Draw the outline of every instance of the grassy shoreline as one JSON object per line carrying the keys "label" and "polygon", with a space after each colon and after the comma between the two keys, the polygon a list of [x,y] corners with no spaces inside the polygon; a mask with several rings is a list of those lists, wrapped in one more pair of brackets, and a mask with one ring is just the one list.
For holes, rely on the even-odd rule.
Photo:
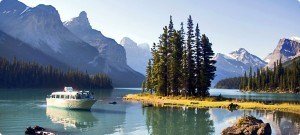
{"label": "grassy shoreline", "polygon": [[253,109],[266,110],[270,110],[288,112],[295,113],[300,115],[300,104],[281,103],[279,104],[266,104],[257,102],[253,102],[234,100],[224,100],[220,101],[216,100],[216,97],[209,97],[204,99],[198,98],[188,97],[187,99],[184,97],[176,96],[178,97],[173,97],[171,96],[165,97],[153,95],[143,94],[129,94],[123,97],[123,99],[127,101],[138,101],[156,106],[168,107],[169,106],[178,107],[182,107],[203,108],[228,108],[228,107],[231,103],[239,105],[237,109]]}

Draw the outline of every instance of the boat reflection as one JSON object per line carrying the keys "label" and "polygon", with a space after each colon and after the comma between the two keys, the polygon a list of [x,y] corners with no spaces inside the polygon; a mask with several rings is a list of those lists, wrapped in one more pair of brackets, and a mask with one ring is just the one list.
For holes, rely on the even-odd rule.
{"label": "boat reflection", "polygon": [[59,109],[60,108],[47,107],[46,110],[46,115],[50,118],[53,123],[63,124],[65,129],[66,128],[69,127],[73,128],[84,129],[88,128],[93,127],[97,120],[90,111],[71,110]]}

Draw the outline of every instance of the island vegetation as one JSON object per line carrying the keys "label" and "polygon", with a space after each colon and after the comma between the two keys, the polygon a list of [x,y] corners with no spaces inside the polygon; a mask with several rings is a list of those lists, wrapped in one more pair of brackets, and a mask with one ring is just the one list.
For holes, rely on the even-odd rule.
{"label": "island vegetation", "polygon": [[205,97],[209,96],[208,90],[211,84],[211,80],[214,79],[215,74],[214,72],[216,69],[214,65],[215,61],[211,58],[215,55],[211,47],[212,43],[208,40],[210,39],[204,34],[200,35],[200,30],[198,24],[194,30],[194,24],[191,16],[189,16],[187,23],[187,32],[185,33],[183,24],[182,22],[180,30],[175,30],[171,16],[169,25],[163,28],[163,33],[160,35],[158,44],[153,43],[152,51],[153,59],[149,60],[149,62],[146,71],[146,79],[143,84],[143,92],[151,94],[155,93],[156,95],[163,96],[182,96],[189,97],[187,96]]}
{"label": "island vegetation", "polygon": [[0,57],[0,88],[61,88],[65,86],[71,86],[77,88],[90,88],[94,89],[99,88],[112,88],[112,83],[110,79],[107,75],[103,74],[98,74],[91,76],[87,73],[82,72],[77,70],[72,70],[70,69],[66,71],[61,69],[52,67],[51,65],[45,66],[36,63],[32,63],[24,61],[18,61],[15,57],[11,62],[7,59]]}

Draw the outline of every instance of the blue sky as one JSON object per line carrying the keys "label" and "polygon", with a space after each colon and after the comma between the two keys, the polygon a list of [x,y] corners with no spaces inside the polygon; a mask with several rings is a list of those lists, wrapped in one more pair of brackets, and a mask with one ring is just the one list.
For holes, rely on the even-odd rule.
{"label": "blue sky", "polygon": [[19,0],[30,6],[35,6],[39,4],[53,5],[59,12],[62,20],[65,21],[77,16],[82,11],[86,11],[88,15],[90,22],[94,29],[100,30],[106,36],[113,38],[118,42],[124,37],[129,37],[138,43],[142,43],[146,42],[152,45],[153,42],[157,42],[158,38],[162,31],[163,26],[168,25],[169,21],[169,16],[172,15],[176,27],[179,28],[180,22],[186,23],[187,17],[191,14],[195,24],[199,23],[201,33],[205,33],[213,44],[213,48],[216,53],[228,53],[239,48],[243,48],[256,55],[263,58],[275,48],[280,38],[287,37],[296,36],[300,37],[300,0],[210,0],[190,0],[188,1],[182,0],[108,0],[29,0]]}

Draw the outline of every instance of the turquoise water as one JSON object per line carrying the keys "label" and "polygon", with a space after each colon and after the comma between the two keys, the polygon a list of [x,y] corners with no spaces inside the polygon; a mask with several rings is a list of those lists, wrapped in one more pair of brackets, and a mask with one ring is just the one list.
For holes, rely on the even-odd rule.
{"label": "turquoise water", "polygon": [[[51,94],[51,90],[14,89],[4,90],[0,90],[0,134],[6,135],[7,134],[24,134],[26,127],[37,125],[53,130],[60,134],[84,134],[88,135],[95,134],[112,134],[117,135],[122,134],[145,135],[143,134],[166,135],[194,135],[219,134],[225,128],[234,124],[237,119],[245,114],[251,114],[271,124],[273,134],[298,135],[300,132],[300,116],[292,113],[285,113],[276,111],[246,110],[230,111],[223,109],[203,109],[181,108],[142,108],[141,104],[137,102],[124,102],[121,97],[129,93],[139,93],[140,89],[122,88],[111,90],[94,90],[95,96],[98,100],[91,111],[82,111],[66,110],[46,107],[45,98],[47,94]],[[299,93],[298,95],[286,94],[252,93],[245,93],[234,90],[223,90],[213,89],[210,91],[212,95],[217,95],[221,94],[226,97],[237,98],[251,100],[255,99],[260,100],[277,100],[284,101],[299,102],[300,98]],[[112,101],[116,101],[117,105],[107,104]]]}

